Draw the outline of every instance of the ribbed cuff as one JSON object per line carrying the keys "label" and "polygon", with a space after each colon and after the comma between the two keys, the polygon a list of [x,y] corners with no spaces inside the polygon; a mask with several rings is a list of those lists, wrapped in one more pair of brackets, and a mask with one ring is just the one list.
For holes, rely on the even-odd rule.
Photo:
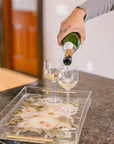
{"label": "ribbed cuff", "polygon": [[84,20],[85,22],[91,18],[90,14],[89,16],[90,11],[89,13],[89,8],[84,5],[79,5],[81,6],[76,7],[84,10],[86,14],[84,18]]}

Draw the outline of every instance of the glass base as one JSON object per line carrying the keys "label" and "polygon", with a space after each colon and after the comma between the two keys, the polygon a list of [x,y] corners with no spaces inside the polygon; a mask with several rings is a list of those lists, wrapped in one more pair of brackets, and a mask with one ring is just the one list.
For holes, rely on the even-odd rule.
{"label": "glass base", "polygon": [[61,113],[65,115],[73,115],[77,113],[77,107],[73,107],[73,105],[64,105],[66,106],[62,106],[59,111]]}
{"label": "glass base", "polygon": [[63,101],[59,98],[48,98],[46,102],[48,105],[58,105],[63,103]]}

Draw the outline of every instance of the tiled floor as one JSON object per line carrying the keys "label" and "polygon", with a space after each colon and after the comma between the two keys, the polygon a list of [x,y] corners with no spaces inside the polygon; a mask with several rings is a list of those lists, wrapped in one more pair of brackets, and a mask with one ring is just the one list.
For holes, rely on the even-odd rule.
{"label": "tiled floor", "polygon": [[29,83],[30,83],[37,80],[38,79],[24,74],[22,74],[18,72],[13,71],[8,69],[2,68],[0,68],[0,91],[1,91],[11,88],[15,87]]}

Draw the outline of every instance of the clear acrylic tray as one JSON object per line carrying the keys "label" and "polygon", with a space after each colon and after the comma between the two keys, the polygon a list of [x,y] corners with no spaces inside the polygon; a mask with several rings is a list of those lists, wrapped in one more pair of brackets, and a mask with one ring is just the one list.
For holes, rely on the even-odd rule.
{"label": "clear acrylic tray", "polygon": [[91,103],[91,91],[79,90],[71,90],[70,93],[70,106],[75,108],[76,112],[74,115],[67,115],[63,113],[60,112],[60,108],[65,106],[66,104],[66,91],[62,89],[56,89],[56,97],[62,99],[63,103],[59,105],[48,105],[46,102],[47,98],[52,97],[52,89],[41,87],[31,87],[27,86],[22,89],[17,95],[0,114],[0,139],[4,139],[22,141],[37,143],[56,144],[78,144],[81,131],[84,122]]}

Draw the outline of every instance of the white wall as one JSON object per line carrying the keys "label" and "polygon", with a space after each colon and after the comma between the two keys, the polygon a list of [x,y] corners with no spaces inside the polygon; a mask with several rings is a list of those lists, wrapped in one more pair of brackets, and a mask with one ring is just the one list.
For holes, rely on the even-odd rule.
{"label": "white wall", "polygon": [[[79,66],[80,70],[91,73],[103,76],[114,79],[114,28],[114,11],[108,13],[98,17],[90,20],[85,23],[86,33],[86,39],[84,43],[75,54],[73,57],[73,63],[74,63]],[[58,46],[57,39],[57,35],[60,27],[60,23],[65,19],[78,4],[83,2],[86,0],[44,0],[44,17],[43,15],[44,21],[44,26],[43,24],[44,30],[44,49],[45,47],[44,57],[47,59],[52,59],[56,57],[61,59],[63,58],[63,54],[62,50],[60,46]]]}

